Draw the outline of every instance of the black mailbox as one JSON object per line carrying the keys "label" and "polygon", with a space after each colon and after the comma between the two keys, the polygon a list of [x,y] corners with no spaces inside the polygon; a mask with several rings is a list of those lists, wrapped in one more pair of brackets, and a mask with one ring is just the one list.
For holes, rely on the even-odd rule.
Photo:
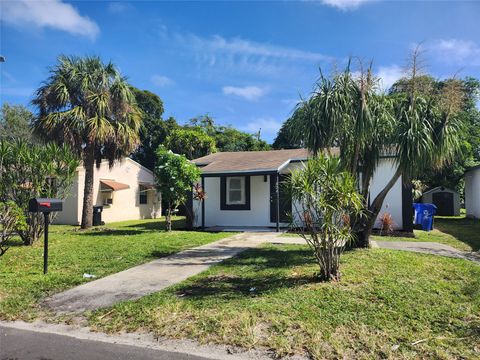
{"label": "black mailbox", "polygon": [[62,211],[62,207],[63,203],[62,200],[58,199],[48,198],[34,198],[29,201],[29,212],[44,212],[42,213],[57,212]]}
{"label": "black mailbox", "polygon": [[34,198],[29,201],[29,212],[43,213],[44,217],[44,226],[45,224],[44,233],[44,274],[46,274],[48,270],[48,231],[50,219],[50,213],[62,211],[63,205],[62,200],[58,199],[48,198]]}

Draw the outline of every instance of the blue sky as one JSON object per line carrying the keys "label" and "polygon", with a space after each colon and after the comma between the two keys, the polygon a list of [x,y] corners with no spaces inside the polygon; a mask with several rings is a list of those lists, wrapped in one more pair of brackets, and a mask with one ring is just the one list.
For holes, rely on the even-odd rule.
{"label": "blue sky", "polygon": [[209,113],[221,124],[228,124],[253,133],[262,127],[262,137],[271,142],[282,123],[291,113],[300,96],[308,96],[317,77],[319,67],[326,71],[343,66],[350,55],[367,61],[373,60],[375,72],[383,78],[383,86],[387,87],[401,76],[410,51],[414,45],[422,41],[426,71],[439,78],[455,75],[480,77],[480,2],[445,1],[431,2],[364,0],[340,0],[260,2],[242,1],[235,2],[75,1],[51,0],[47,1],[1,0],[1,35],[0,53],[8,60],[0,65],[0,101],[28,105],[34,91],[48,75],[48,67],[54,65],[58,55],[98,55],[103,59],[113,61],[134,86],[157,93],[164,100],[165,116],[173,116],[182,123],[195,116]]}

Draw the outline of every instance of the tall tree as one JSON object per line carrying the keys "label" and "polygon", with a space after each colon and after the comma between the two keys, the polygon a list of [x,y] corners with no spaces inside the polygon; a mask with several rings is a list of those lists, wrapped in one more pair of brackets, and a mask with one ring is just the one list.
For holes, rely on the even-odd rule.
{"label": "tall tree", "polygon": [[[453,78],[444,80],[437,80],[430,76],[426,75],[418,76],[417,91],[424,96],[430,96],[433,94],[437,97],[441,95],[444,90],[453,83],[458,84],[464,95],[463,102],[459,108],[458,115],[464,125],[459,134],[460,150],[456,153],[452,162],[440,169],[432,168],[425,169],[423,173],[418,176],[419,180],[430,188],[437,186],[443,186],[456,189],[462,193],[463,187],[463,178],[465,171],[468,167],[480,164],[480,112],[476,106],[477,102],[480,98],[480,80],[471,77],[467,77],[463,79],[457,79]],[[393,85],[389,92],[391,95],[408,94],[411,80],[408,78],[402,78]]]}
{"label": "tall tree", "polygon": [[200,129],[215,140],[217,150],[222,152],[229,151],[233,152],[238,151],[251,151],[268,150],[271,148],[268,143],[260,139],[255,135],[244,132],[234,128],[231,126],[227,126],[217,125],[212,117],[209,114],[197,117],[190,120],[190,126],[196,128]]}
{"label": "tall tree", "polygon": [[302,144],[301,140],[295,139],[294,133],[291,128],[291,124],[292,120],[288,118],[282,125],[272,145],[273,149],[296,149],[301,148],[303,144]]}
{"label": "tall tree", "polygon": [[179,128],[171,131],[165,140],[165,147],[177,154],[185,155],[190,160],[207,155],[216,151],[215,142],[214,138],[213,138],[202,131],[194,128]]}
{"label": "tall tree", "polygon": [[139,110],[140,109],[142,120],[142,126],[140,134],[140,145],[132,155],[132,158],[144,166],[152,170],[154,169],[156,158],[156,151],[159,146],[163,144],[170,131],[180,127],[172,116],[166,120],[162,120],[162,116],[164,111],[163,103],[159,96],[147,90],[142,90],[132,87]]}
{"label": "tall tree", "polygon": [[85,229],[92,226],[93,204],[93,184],[95,163],[100,164],[101,159],[108,159],[112,167],[115,161],[132,152],[139,143],[139,132],[141,125],[141,118],[135,102],[135,98],[128,83],[112,63],[103,63],[99,57],[72,57],[60,56],[56,65],[50,71],[50,76],[43,85],[37,91],[33,103],[39,108],[39,116],[34,123],[34,131],[41,136],[57,143],[70,145],[82,158],[85,169],[85,181],[81,227]]}
{"label": "tall tree", "polygon": [[8,103],[4,103],[1,108],[0,113],[0,140],[23,140],[30,141],[32,136],[30,126],[33,121],[34,117],[33,113],[24,106],[20,105],[9,105]]}
{"label": "tall tree", "polygon": [[[461,101],[461,92],[456,82],[451,83],[438,94],[423,96],[418,90],[418,52],[413,53],[410,73],[411,85],[407,93],[396,96],[379,94],[376,86],[377,81],[372,74],[371,67],[353,74],[349,64],[345,71],[330,78],[322,74],[312,97],[301,104],[294,114],[292,119],[297,138],[302,140],[314,154],[338,145],[343,166],[355,177],[361,172],[360,185],[365,201],[366,216],[357,222],[358,244],[362,246],[369,246],[369,237],[386,195],[402,175],[404,180],[412,179],[427,168],[440,167],[451,160],[458,147],[458,136],[462,123],[456,115]],[[379,193],[368,204],[371,180],[379,162],[380,156],[385,154],[394,156],[395,172]]]}

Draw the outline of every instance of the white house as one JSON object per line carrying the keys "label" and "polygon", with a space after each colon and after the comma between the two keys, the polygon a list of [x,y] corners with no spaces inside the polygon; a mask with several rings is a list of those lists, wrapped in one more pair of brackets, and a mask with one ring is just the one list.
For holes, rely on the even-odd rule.
{"label": "white house", "polygon": [[445,216],[460,216],[460,194],[453,190],[440,186],[434,188],[427,191],[422,194],[422,203],[427,203],[434,204],[437,208],[436,215]]}
{"label": "white house", "polygon": [[466,171],[465,176],[465,199],[466,215],[470,217],[480,218],[480,165],[470,169]]}
{"label": "white house", "polygon": [[[129,158],[116,162],[110,169],[108,161],[102,161],[99,168],[95,167],[94,172],[93,206],[103,206],[102,219],[105,223],[128,220],[156,218],[161,216],[161,202],[154,185],[154,175],[151,171]],[[76,169],[75,178],[70,193],[64,201],[63,211],[58,213],[54,221],[57,224],[80,225],[82,213],[85,173],[85,169],[81,166]]]}
{"label": "white house", "polygon": [[[201,227],[221,227],[230,228],[253,227],[267,227],[278,228],[288,226],[287,213],[292,213],[292,202],[283,194],[281,186],[277,197],[276,185],[294,168],[299,166],[308,159],[308,151],[304,149],[283,150],[240,152],[221,152],[211,154],[192,161],[201,169],[201,184],[207,195],[207,199],[200,203],[192,201],[193,212],[195,213],[194,226]],[[395,229],[411,231],[412,215],[412,202],[411,187],[402,185],[402,179],[399,179],[387,196],[379,216],[386,212],[390,213],[395,223]],[[371,193],[372,199],[380,192],[395,172],[393,160],[390,156],[381,159],[371,184]],[[277,199],[279,199],[279,219],[277,215]]]}

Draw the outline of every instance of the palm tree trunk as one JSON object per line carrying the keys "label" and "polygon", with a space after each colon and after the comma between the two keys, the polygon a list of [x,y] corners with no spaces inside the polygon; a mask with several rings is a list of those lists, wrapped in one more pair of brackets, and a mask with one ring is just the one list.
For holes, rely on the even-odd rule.
{"label": "palm tree trunk", "polygon": [[402,174],[402,170],[398,168],[393,176],[390,180],[382,190],[375,198],[370,205],[368,209],[366,217],[363,222],[362,230],[356,235],[358,236],[357,243],[357,247],[369,247],[370,243],[369,239],[376,219],[381,209],[386,196],[391,189],[395,184]]}
{"label": "palm tree trunk", "polygon": [[94,146],[88,146],[85,150],[84,161],[85,175],[83,204],[82,215],[81,228],[86,229],[92,227],[93,217],[93,192],[94,170],[95,161],[94,154]]}

